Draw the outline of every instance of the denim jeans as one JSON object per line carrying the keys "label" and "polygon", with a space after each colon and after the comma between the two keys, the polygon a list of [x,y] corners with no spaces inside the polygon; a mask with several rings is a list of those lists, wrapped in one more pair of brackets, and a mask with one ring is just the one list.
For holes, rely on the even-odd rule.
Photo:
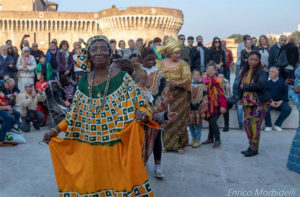
{"label": "denim jeans", "polygon": [[224,74],[225,80],[226,78],[229,82],[230,80],[230,67],[224,67]]}
{"label": "denim jeans", "polygon": [[198,142],[202,141],[201,140],[201,137],[202,125],[189,125],[189,129],[194,140]]}
{"label": "denim jeans", "polygon": [[5,123],[3,126],[4,128],[5,133],[6,133],[10,132],[10,130],[13,124],[13,120],[14,120],[12,115],[10,114],[9,113],[9,112],[4,110],[0,110],[0,116],[4,119]]}
{"label": "denim jeans", "polygon": [[0,142],[4,141],[5,137],[6,137],[5,124],[6,124],[5,119],[0,116]]}
{"label": "denim jeans", "polygon": [[244,112],[243,105],[241,104],[240,106],[237,102],[237,117],[239,126],[242,127],[243,125],[243,118],[244,114],[243,116]]}
{"label": "denim jeans", "polygon": [[287,102],[284,102],[281,106],[277,108],[269,107],[269,111],[268,109],[265,119],[265,123],[267,127],[272,127],[272,123],[271,119],[270,110],[273,109],[280,111],[280,114],[275,123],[276,126],[281,127],[281,126],[285,119],[289,116],[291,112],[291,108]]}

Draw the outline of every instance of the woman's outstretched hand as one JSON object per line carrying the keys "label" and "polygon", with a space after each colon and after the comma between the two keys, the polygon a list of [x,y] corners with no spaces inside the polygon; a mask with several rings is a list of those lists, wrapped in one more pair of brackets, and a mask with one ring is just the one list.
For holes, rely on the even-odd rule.
{"label": "woman's outstretched hand", "polygon": [[51,130],[45,134],[43,138],[43,142],[47,144],[49,144],[49,142],[50,142],[52,137],[56,137],[58,135],[57,132],[53,131],[55,130]]}
{"label": "woman's outstretched hand", "polygon": [[138,121],[144,122],[148,120],[148,117],[146,113],[140,110],[137,110],[135,114],[135,119]]}

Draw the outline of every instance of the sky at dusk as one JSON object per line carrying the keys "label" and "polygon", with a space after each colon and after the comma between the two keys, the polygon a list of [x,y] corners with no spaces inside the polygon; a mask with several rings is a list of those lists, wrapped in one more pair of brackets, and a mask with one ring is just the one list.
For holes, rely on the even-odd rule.
{"label": "sky at dusk", "polygon": [[218,36],[222,38],[227,37],[234,33],[249,34],[252,36],[258,36],[262,34],[274,33],[279,34],[283,32],[293,32],[297,30],[297,25],[300,24],[300,0],[253,0],[249,1],[243,0],[53,0],[59,4],[58,11],[94,12],[110,8],[114,5],[121,9],[133,6],[142,6],[165,7],[179,9],[183,11],[184,15],[184,23],[179,33],[185,34],[187,36],[192,36],[203,35],[205,43],[210,42],[214,36]]}

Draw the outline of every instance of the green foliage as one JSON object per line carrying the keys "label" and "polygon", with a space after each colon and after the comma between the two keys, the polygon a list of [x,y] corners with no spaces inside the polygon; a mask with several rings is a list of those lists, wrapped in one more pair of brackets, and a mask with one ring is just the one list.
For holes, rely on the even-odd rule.
{"label": "green foliage", "polygon": [[234,38],[236,43],[240,43],[243,42],[243,35],[241,34],[233,34],[227,38]]}

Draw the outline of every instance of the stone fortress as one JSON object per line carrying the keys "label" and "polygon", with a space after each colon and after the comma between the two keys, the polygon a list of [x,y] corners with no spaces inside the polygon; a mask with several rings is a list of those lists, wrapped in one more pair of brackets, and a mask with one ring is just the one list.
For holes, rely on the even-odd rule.
{"label": "stone fortress", "polygon": [[179,10],[166,8],[148,7],[131,7],[121,10],[114,6],[110,9],[102,10],[98,12],[57,12],[58,4],[44,0],[0,0],[0,43],[4,43],[9,39],[13,41],[13,45],[19,47],[22,38],[25,33],[31,36],[27,39],[30,43],[37,42],[41,50],[46,51],[52,39],[56,38],[59,42],[66,39],[71,45],[80,38],[86,40],[93,35],[99,34],[103,34],[109,37],[109,39],[115,39],[118,41],[122,39],[126,42],[130,39],[142,38],[149,41],[158,36],[162,38],[165,35],[171,35],[175,37],[183,24],[183,13]]}

